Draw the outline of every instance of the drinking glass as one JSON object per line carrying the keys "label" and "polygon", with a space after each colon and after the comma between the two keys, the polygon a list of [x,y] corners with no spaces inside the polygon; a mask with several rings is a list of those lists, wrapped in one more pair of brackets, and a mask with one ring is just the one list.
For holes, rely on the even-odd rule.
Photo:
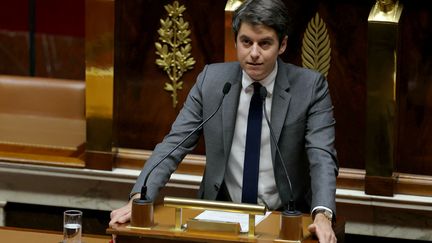
{"label": "drinking glass", "polygon": [[63,243],[81,243],[82,227],[82,211],[76,210],[67,210],[64,212],[63,219],[64,223],[63,232],[64,237],[63,238]]}

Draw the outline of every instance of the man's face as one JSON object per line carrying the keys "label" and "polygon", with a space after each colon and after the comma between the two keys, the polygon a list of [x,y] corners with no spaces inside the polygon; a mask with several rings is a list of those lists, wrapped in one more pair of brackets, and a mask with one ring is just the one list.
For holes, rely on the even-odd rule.
{"label": "man's face", "polygon": [[263,79],[269,75],[273,69],[277,60],[277,57],[285,51],[287,43],[287,37],[284,38],[280,46],[277,34],[275,30],[265,25],[252,25],[248,23],[242,23],[237,36],[236,43],[237,57],[243,70],[254,80],[258,81]]}

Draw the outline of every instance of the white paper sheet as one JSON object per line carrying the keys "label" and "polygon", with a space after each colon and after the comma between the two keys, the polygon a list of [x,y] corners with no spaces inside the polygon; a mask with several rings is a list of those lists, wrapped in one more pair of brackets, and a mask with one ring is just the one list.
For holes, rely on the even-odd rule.
{"label": "white paper sheet", "polygon": [[[222,222],[227,222],[240,223],[241,231],[242,232],[248,232],[249,226],[249,214],[237,213],[219,211],[207,210],[195,217],[195,219]],[[256,215],[255,218],[255,226],[257,225],[268,216],[271,212],[268,212],[264,215]]]}

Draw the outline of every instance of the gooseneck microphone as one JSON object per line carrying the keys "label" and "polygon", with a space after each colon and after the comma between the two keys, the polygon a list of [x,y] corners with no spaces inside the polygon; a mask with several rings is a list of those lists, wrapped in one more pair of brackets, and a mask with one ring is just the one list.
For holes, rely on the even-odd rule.
{"label": "gooseneck microphone", "polygon": [[197,127],[193,130],[184,138],[172,149],[163,157],[156,163],[154,164],[147,174],[144,181],[141,191],[140,199],[143,200],[149,201],[150,200],[147,196],[147,182],[149,177],[153,170],[169,156],[180,146],[196,132],[202,128],[204,124],[206,124],[217,112],[220,108],[225,97],[227,95],[231,88],[231,83],[227,82],[224,85],[222,92],[223,94],[222,98],[219,103],[216,110]]}
{"label": "gooseneck microphone", "polygon": [[260,98],[261,98],[263,102],[262,102],[264,110],[264,115],[268,126],[270,131],[271,138],[276,148],[277,153],[283,167],[285,174],[286,175],[290,190],[290,198],[287,209],[291,212],[296,211],[295,208],[295,203],[293,194],[293,190],[291,181],[281,153],[279,147],[277,143],[277,140],[269,120],[267,113],[265,99],[266,101],[267,92],[266,88],[264,86],[260,87]]}
{"label": "gooseneck microphone", "polygon": [[283,240],[287,240],[291,242],[300,242],[303,238],[303,227],[302,216],[301,212],[296,210],[295,207],[294,195],[291,181],[277,142],[276,136],[275,136],[268,117],[266,108],[265,104],[265,100],[267,95],[267,91],[265,87],[260,87],[260,97],[263,101],[264,112],[266,121],[269,128],[272,140],[275,145],[277,153],[284,170],[289,185],[290,191],[290,198],[288,203],[288,207],[282,212],[281,217],[280,229],[279,234],[279,238]]}

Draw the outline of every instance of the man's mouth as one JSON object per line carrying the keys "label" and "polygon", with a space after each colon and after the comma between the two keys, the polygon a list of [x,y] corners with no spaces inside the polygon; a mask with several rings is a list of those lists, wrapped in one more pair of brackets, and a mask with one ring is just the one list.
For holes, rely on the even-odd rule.
{"label": "man's mouth", "polygon": [[255,63],[249,62],[246,64],[253,66],[258,66],[263,64],[261,63]]}

